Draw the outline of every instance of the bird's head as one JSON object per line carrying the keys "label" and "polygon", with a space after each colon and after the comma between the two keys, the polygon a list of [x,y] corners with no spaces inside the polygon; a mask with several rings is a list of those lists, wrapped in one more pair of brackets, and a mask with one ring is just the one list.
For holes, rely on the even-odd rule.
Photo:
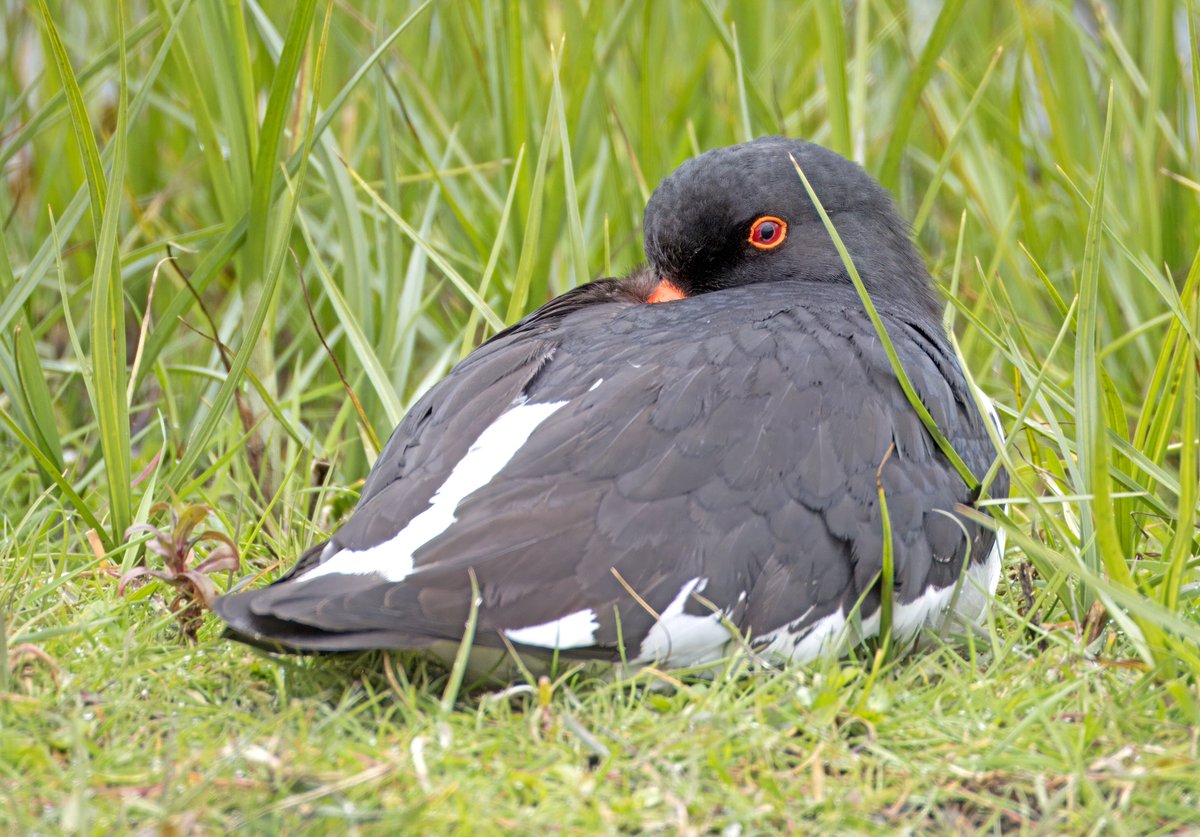
{"label": "bird's head", "polygon": [[748,143],[715,149],[687,161],[661,183],[648,202],[644,219],[645,253],[659,285],[652,302],[690,296],[736,286],[789,279],[850,284],[847,271],[791,160],[801,167],[838,232],[873,298],[902,298],[937,311],[937,303],[927,271],[911,241],[909,226],[898,214],[889,193],[856,164],[817,144],[781,137],[764,137]]}

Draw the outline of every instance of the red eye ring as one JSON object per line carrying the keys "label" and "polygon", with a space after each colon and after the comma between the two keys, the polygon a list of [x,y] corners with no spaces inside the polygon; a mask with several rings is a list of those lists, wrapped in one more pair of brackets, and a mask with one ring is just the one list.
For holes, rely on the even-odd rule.
{"label": "red eye ring", "polygon": [[776,216],[762,216],[752,223],[748,240],[751,245],[761,250],[773,250],[782,244],[786,238],[787,230],[787,223]]}

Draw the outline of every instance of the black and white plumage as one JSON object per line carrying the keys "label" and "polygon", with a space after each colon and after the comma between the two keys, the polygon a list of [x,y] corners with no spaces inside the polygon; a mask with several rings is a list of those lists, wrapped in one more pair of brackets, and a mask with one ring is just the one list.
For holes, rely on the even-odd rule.
{"label": "black and white plumage", "polygon": [[[877,498],[877,471],[888,499],[895,558],[895,629],[902,637],[943,621],[951,604],[963,621],[980,617],[998,579],[1001,550],[992,532],[959,513],[974,500],[908,403],[828,235],[796,175],[789,154],[799,161],[853,257],[912,382],[934,419],[974,474],[983,475],[994,458],[983,421],[941,325],[932,284],[887,193],[857,166],[817,145],[775,137],[710,152],[689,161],[661,184],[646,207],[646,266],[626,279],[591,282],[562,296],[478,348],[414,405],[393,434],[369,477],[351,520],[271,586],[220,598],[215,608],[239,639],[295,651],[446,647],[460,641],[471,608],[472,572],[480,592],[476,645],[538,653],[681,666],[718,659],[729,649],[731,623],[758,649],[777,658],[808,660],[841,647],[848,615],[860,601],[861,634],[878,631],[883,532]],[[991,492],[1003,496],[1008,483],[1001,473]]]}

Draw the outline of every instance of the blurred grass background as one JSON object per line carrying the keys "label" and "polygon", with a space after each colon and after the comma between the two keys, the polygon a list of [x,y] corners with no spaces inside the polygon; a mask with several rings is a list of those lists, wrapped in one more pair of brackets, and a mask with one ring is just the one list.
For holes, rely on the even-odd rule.
{"label": "blurred grass background", "polygon": [[[0,770],[12,828],[105,831],[147,821],[187,828],[447,827],[453,822],[563,823],[566,829],[786,830],[821,824],[885,831],[895,828],[1163,828],[1189,821],[1195,808],[1198,689],[1197,395],[1200,169],[1196,11],[1192,2],[946,1],[691,2],[215,3],[204,0],[6,3],[0,30],[0,382],[1,498],[0,566]],[[1007,578],[986,639],[894,666],[852,661],[778,675],[684,684],[672,697],[643,698],[638,686],[567,682],[440,711],[441,673],[418,662],[394,672],[390,660],[273,663],[221,642],[211,621],[194,649],[177,645],[167,590],[154,582],[119,598],[114,574],[155,559],[123,534],[161,501],[210,505],[210,525],[240,543],[245,575],[272,576],[346,514],[381,442],[413,399],[485,336],[581,281],[628,270],[641,261],[641,209],[657,182],[691,154],[770,132],[806,137],[858,160],[895,193],[940,286],[967,369],[999,406],[1006,430],[1000,459],[1014,475]],[[493,797],[495,811],[475,810],[470,792]],[[578,729],[605,730],[599,750]]]}

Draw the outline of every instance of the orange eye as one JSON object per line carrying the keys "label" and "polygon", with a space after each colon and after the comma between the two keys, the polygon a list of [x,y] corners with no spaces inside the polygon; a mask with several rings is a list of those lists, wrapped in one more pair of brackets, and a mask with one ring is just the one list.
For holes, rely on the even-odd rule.
{"label": "orange eye", "polygon": [[786,238],[787,224],[782,219],[772,216],[762,216],[752,224],[748,241],[759,250],[771,250],[782,244]]}

